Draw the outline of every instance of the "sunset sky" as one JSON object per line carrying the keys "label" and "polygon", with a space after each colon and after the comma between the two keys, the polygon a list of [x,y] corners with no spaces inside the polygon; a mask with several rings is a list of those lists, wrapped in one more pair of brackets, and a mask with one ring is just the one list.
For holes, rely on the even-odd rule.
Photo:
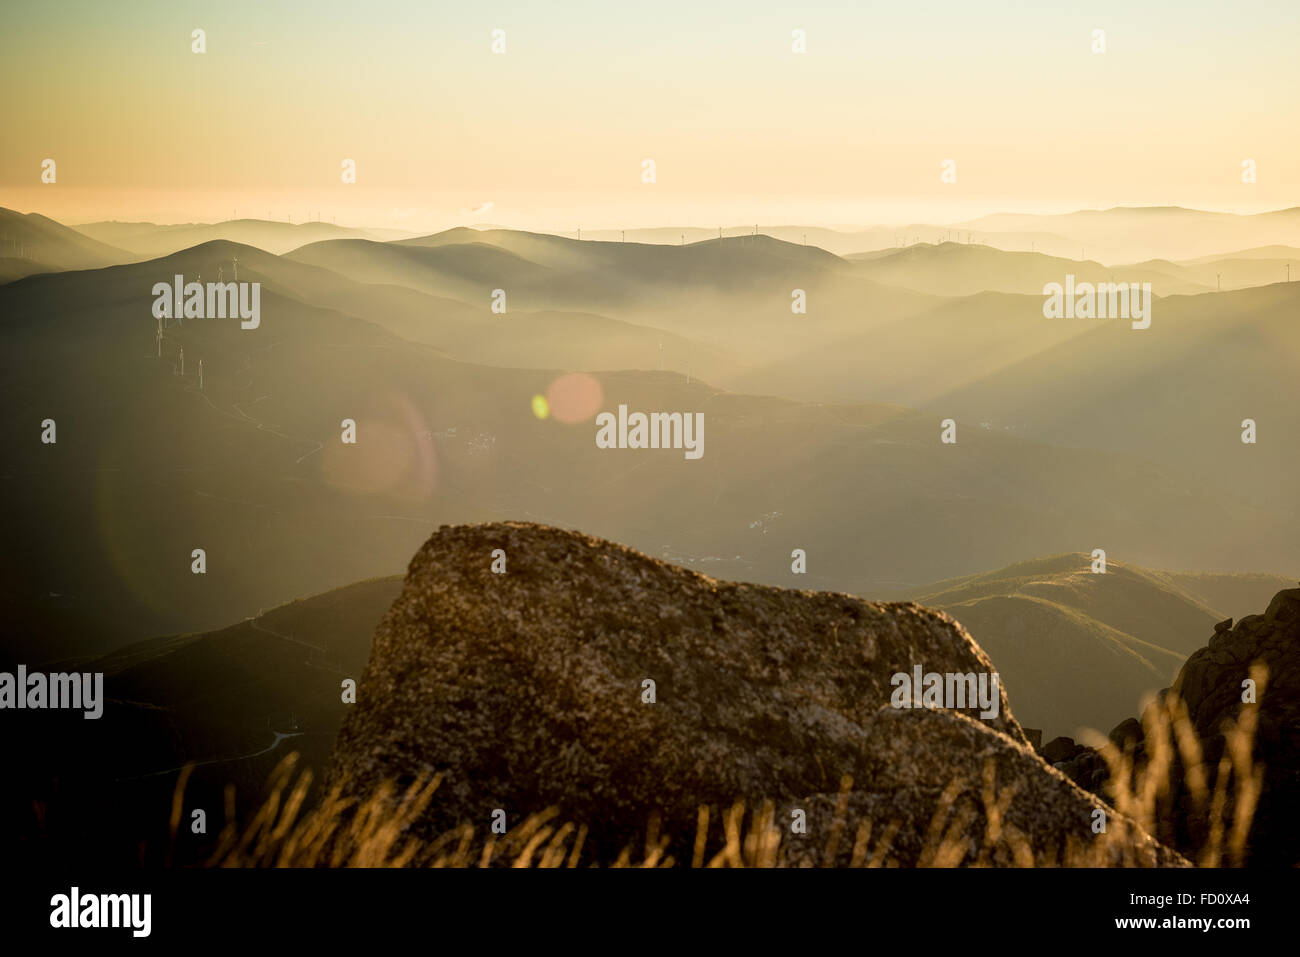
{"label": "sunset sky", "polygon": [[[316,2],[5,2],[0,15],[0,75],[6,95],[0,163],[0,205],[75,222],[106,218],[175,222],[249,216],[418,229],[481,222],[536,228],[796,222],[827,225],[960,220],[998,210],[1053,211],[1124,204],[1170,204],[1247,212],[1296,205],[1300,189],[1299,27],[1295,2],[1109,2],[1053,11],[1028,2],[801,3],[737,2],[558,3]],[[44,158],[57,161],[57,184],[39,182]],[[1245,157],[1257,161],[1258,183],[1240,182]],[[357,163],[357,184],[340,183],[341,161]],[[191,53],[193,29],[207,31],[207,53]],[[491,52],[492,29],[506,30],[506,54]],[[942,160],[956,162],[957,183],[940,183]],[[1107,53],[1091,53],[1093,29],[1105,29]],[[807,54],[790,52],[795,28],[807,33]],[[645,158],[656,160],[657,183],[640,182]]]}

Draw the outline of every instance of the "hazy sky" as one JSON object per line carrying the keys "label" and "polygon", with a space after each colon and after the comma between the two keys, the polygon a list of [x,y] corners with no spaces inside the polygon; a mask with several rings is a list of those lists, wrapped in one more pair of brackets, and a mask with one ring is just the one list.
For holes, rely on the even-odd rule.
{"label": "hazy sky", "polygon": [[[831,225],[967,218],[996,210],[1045,211],[1123,204],[1174,204],[1245,212],[1300,204],[1300,20],[1295,1],[1056,3],[1021,2],[796,3],[744,2],[348,2],[5,0],[0,5],[0,75],[6,95],[0,163],[0,205],[76,221],[104,218],[178,221],[246,216],[303,219],[310,213],[349,224],[421,228],[476,221],[560,229],[625,225],[805,222]],[[39,183],[44,158],[57,161],[57,184]],[[1241,162],[1256,160],[1258,183],[1241,183]],[[357,184],[340,182],[341,162],[356,160]],[[207,53],[191,53],[193,29],[206,30]],[[791,53],[794,29],[806,30],[807,53]],[[642,184],[642,160],[655,160],[657,183]],[[945,158],[956,163],[957,183],[939,181]],[[491,52],[493,29],[506,31],[506,53]],[[1093,29],[1105,29],[1107,52],[1093,54]]]}

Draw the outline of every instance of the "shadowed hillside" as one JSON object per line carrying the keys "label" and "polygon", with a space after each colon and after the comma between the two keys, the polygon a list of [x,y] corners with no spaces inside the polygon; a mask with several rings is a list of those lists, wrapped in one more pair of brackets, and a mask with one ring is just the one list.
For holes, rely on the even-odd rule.
{"label": "shadowed hillside", "polygon": [[35,213],[23,214],[0,207],[0,283],[36,273],[72,269],[86,269],[138,260],[141,256],[96,240],[46,217]]}
{"label": "shadowed hillside", "polygon": [[[23,732],[13,737],[15,767],[0,790],[8,820],[29,820],[31,801],[41,801],[57,824],[54,835],[37,832],[16,837],[32,842],[57,856],[82,855],[125,864],[122,851],[135,856],[130,837],[151,838],[148,863],[157,867],[164,845],[158,833],[182,767],[194,764],[186,789],[189,802],[215,811],[227,802],[226,788],[233,785],[237,809],[250,810],[276,763],[295,750],[307,767],[325,768],[345,709],[340,693],[343,678],[359,679],[368,658],[373,630],[401,589],[400,577],[362,582],[284,606],[209,633],[176,635],[133,643],[102,657],[65,663],[65,667],[104,672],[107,701],[102,718],[88,723],[78,716],[12,715]],[[201,854],[203,839],[186,850],[186,858]]]}

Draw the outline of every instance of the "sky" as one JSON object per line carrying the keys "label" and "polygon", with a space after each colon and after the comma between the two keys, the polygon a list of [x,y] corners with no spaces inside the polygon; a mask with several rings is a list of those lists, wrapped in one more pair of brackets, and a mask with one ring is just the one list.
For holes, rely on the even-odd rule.
{"label": "sky", "polygon": [[[1294,1],[1057,3],[967,2],[852,3],[692,2],[312,2],[118,0],[114,3],[5,0],[0,6],[0,80],[7,95],[0,160],[0,205],[73,222],[113,219],[173,222],[249,217],[411,229],[478,223],[551,229],[756,222],[822,225],[959,221],[995,211],[1052,212],[1123,205],[1178,205],[1249,213],[1300,204],[1300,18]],[[41,183],[43,160],[56,160],[56,183]],[[206,53],[192,53],[192,30],[206,32]],[[355,160],[356,183],[342,183],[342,162]],[[1255,160],[1256,183],[1241,182],[1245,159]],[[505,53],[493,53],[493,30],[505,31]],[[806,53],[792,52],[795,29],[806,35]],[[1094,53],[1094,30],[1105,30],[1105,53]],[[655,161],[655,183],[642,182],[646,159]],[[954,163],[955,182],[942,182],[944,160]]]}

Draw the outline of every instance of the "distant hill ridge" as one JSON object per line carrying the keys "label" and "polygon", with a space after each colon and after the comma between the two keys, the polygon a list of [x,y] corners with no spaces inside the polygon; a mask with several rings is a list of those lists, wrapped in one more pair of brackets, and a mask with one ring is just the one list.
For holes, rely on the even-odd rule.
{"label": "distant hill ridge", "polygon": [[215,240],[224,240],[256,247],[278,255],[313,242],[337,238],[362,238],[380,240],[399,238],[409,235],[398,230],[349,228],[318,221],[291,223],[246,218],[215,223],[189,223],[162,225],[145,222],[105,221],[81,224],[75,228],[86,236],[130,251],[144,257],[162,256]]}
{"label": "distant hill ridge", "polygon": [[945,610],[964,625],[1004,672],[1014,708],[1027,726],[1045,729],[1045,737],[1077,734],[1082,728],[1103,729],[1111,726],[1116,716],[1133,711],[1144,696],[1169,685],[1175,673],[1215,622],[1243,607],[1252,607],[1288,581],[1280,576],[1190,576],[1152,570],[1110,559],[1105,574],[1094,574],[1089,553],[1069,553],[1021,562],[993,572],[940,582],[904,593],[910,599]]}

